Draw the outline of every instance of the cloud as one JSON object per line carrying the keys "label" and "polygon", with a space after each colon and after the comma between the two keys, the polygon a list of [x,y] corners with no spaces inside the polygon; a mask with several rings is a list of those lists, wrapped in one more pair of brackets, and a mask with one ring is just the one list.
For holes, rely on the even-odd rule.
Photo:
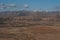
{"label": "cloud", "polygon": [[0,4],[0,9],[4,9],[11,8],[15,8],[16,6],[16,4]]}
{"label": "cloud", "polygon": [[27,8],[28,8],[28,4],[24,4],[24,7]]}
{"label": "cloud", "polygon": [[16,7],[16,4],[8,4],[8,7]]}
{"label": "cloud", "polygon": [[4,9],[7,8],[5,4],[0,4],[0,9]]}

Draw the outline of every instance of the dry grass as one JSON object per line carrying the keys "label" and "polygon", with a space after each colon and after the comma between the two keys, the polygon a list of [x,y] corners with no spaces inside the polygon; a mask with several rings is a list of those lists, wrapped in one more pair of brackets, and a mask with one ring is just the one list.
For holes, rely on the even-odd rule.
{"label": "dry grass", "polygon": [[41,26],[36,26],[34,27],[11,27],[5,28],[7,27],[3,28],[0,28],[0,40],[60,40],[60,30],[58,30],[60,27],[59,28],[55,27],[50,27],[52,26],[48,27],[50,26],[47,27],[43,26],[39,27]]}

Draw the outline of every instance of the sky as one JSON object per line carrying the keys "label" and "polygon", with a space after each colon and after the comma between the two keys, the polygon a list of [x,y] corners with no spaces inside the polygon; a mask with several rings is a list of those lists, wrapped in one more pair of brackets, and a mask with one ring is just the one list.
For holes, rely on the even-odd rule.
{"label": "sky", "polygon": [[[11,7],[10,10],[20,10],[24,9],[24,5],[26,4],[30,7],[27,9],[32,10],[55,10],[56,5],[57,6],[60,6],[60,0],[0,0],[0,4],[14,4],[18,7],[12,9]],[[5,9],[8,10],[10,9]]]}

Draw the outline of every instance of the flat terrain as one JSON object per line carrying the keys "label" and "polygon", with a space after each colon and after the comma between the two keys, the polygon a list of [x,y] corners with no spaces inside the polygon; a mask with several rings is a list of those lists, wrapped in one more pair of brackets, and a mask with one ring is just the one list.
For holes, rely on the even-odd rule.
{"label": "flat terrain", "polygon": [[44,26],[36,25],[38,26],[25,27],[6,27],[0,28],[0,40],[60,40],[60,26]]}

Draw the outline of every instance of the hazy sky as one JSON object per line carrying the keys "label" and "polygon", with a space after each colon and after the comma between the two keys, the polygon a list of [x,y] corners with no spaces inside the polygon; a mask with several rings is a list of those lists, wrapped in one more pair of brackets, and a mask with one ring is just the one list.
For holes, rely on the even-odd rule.
{"label": "hazy sky", "polygon": [[23,5],[26,4],[30,5],[29,6],[29,10],[41,10],[39,9],[46,10],[53,10],[56,6],[60,6],[60,0],[0,0],[0,5],[1,3],[6,4],[15,4],[20,7],[17,8],[17,11],[19,9],[23,9]]}

